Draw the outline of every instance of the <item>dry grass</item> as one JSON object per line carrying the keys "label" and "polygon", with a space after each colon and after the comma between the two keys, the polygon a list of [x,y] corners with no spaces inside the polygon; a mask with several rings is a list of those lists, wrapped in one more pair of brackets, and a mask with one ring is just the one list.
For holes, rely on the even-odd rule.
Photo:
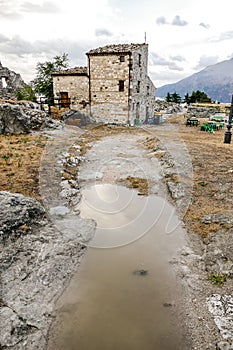
{"label": "dry grass", "polygon": [[9,191],[15,193],[21,193],[27,196],[30,196],[37,199],[40,199],[39,192],[39,176],[40,158],[46,143],[46,137],[24,134],[26,135],[0,135],[0,170],[1,174],[0,181],[0,191]]}
{"label": "dry grass", "polygon": [[129,176],[125,179],[122,179],[119,181],[125,183],[127,187],[137,189],[139,195],[148,195],[149,193],[149,185],[150,185],[148,180],[144,178],[142,178]]}
{"label": "dry grass", "polygon": [[192,230],[204,236],[211,232],[214,232],[221,227],[217,224],[210,224],[208,225],[200,223],[199,219],[204,215],[211,213],[228,213],[232,212],[233,198],[233,178],[232,174],[233,170],[232,155],[233,151],[232,144],[223,144],[226,129],[218,130],[214,134],[206,132],[200,131],[200,127],[186,127],[184,124],[184,118],[178,117],[173,117],[170,121],[179,125],[179,135],[185,142],[190,154],[192,162],[194,176],[193,199],[192,204],[189,208],[184,219],[188,227]]}

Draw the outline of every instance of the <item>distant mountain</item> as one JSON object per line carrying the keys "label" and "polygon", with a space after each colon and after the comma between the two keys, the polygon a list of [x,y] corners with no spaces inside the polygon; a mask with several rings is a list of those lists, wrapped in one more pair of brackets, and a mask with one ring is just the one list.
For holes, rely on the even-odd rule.
{"label": "distant mountain", "polygon": [[165,85],[156,89],[156,96],[159,97],[165,98],[168,92],[172,93],[176,92],[183,98],[186,93],[192,94],[193,91],[199,90],[204,92],[210,97],[212,101],[217,101],[224,103],[230,103],[233,92],[233,58],[221,62],[214,65],[209,66],[199,72],[179,81],[176,83]]}

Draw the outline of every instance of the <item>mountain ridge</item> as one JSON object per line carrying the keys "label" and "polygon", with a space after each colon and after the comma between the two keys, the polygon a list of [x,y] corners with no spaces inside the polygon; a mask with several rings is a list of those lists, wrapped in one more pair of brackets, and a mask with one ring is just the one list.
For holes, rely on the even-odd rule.
{"label": "mountain ridge", "polygon": [[176,92],[183,98],[187,92],[190,96],[193,91],[199,90],[204,92],[210,97],[212,101],[218,101],[224,103],[230,103],[233,92],[233,57],[231,59],[216,63],[216,64],[208,66],[202,70],[187,77],[175,83],[164,85],[156,89],[156,96],[158,97],[165,98],[168,92],[172,93]]}

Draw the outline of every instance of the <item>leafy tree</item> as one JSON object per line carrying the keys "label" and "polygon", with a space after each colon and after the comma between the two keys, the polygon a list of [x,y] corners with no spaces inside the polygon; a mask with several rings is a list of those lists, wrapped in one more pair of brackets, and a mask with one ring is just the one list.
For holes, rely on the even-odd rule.
{"label": "leafy tree", "polygon": [[36,102],[36,97],[35,92],[32,87],[31,85],[25,84],[26,85],[22,88],[20,88],[16,89],[15,94],[16,98],[19,100],[27,100],[31,101]]}
{"label": "leafy tree", "polygon": [[182,99],[181,99],[180,95],[176,93],[177,92],[171,94],[168,92],[165,99],[167,103],[168,102],[180,103]]}
{"label": "leafy tree", "polygon": [[180,96],[180,95],[175,92],[175,94],[174,92],[171,96],[171,102],[177,103],[177,104],[181,103],[181,99],[182,100]]}
{"label": "leafy tree", "polygon": [[165,99],[167,103],[168,102],[171,102],[171,96],[169,92],[168,92]]}
{"label": "leafy tree", "polygon": [[205,93],[203,91],[197,90],[198,91],[193,91],[191,97],[190,96],[190,101],[191,103],[204,102],[211,102],[211,98]]}
{"label": "leafy tree", "polygon": [[37,69],[36,67],[37,73],[36,77],[33,81],[33,85],[35,89],[35,91],[41,94],[46,97],[49,101],[53,100],[53,90],[52,73],[63,70],[63,69],[68,68],[68,54],[64,53],[61,55],[55,56],[52,61],[47,61],[43,63],[37,63]]}
{"label": "leafy tree", "polygon": [[184,98],[183,102],[187,103],[189,106],[191,98],[187,92],[184,97]]}

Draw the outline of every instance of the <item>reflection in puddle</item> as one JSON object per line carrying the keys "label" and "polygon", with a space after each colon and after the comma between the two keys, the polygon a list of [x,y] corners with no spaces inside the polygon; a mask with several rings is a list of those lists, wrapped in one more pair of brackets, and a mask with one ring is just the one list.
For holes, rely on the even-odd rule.
{"label": "reflection in puddle", "polygon": [[[94,247],[105,248],[116,247],[128,244],[138,239],[148,232],[153,226],[157,225],[162,216],[166,216],[166,223],[171,222],[170,233],[175,229],[179,222],[176,216],[174,216],[172,210],[167,210],[168,205],[165,199],[157,196],[139,196],[137,191],[128,189],[122,186],[116,186],[108,184],[96,185],[84,190],[82,200],[77,208],[80,209],[82,217],[94,219],[98,225],[94,239],[90,242],[89,246]],[[164,231],[169,229],[167,226]]]}
{"label": "reflection in puddle", "polygon": [[186,349],[183,340],[183,332],[177,321],[178,304],[182,297],[181,289],[169,262],[177,254],[177,250],[184,244],[184,235],[173,207],[163,199],[155,196],[144,197],[138,196],[136,191],[119,186],[105,184],[93,186],[83,191],[83,199],[80,204],[81,216],[93,218],[97,223],[97,230],[94,238],[78,272],[73,278],[68,288],[58,302],[58,316],[51,329],[48,350],[111,350],[115,349],[130,350],[181,350]]}

